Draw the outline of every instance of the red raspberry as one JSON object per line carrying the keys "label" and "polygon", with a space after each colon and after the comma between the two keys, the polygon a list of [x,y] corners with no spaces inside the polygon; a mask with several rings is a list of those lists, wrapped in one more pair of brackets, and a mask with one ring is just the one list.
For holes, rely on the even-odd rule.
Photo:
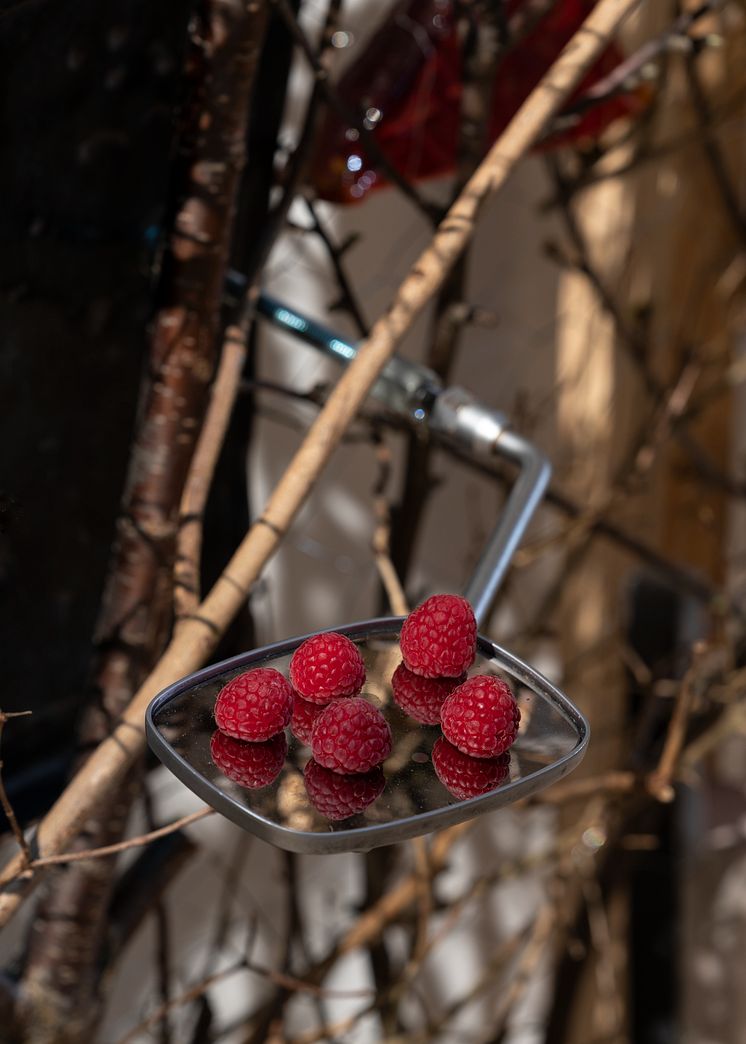
{"label": "red raspberry", "polygon": [[354,695],[360,691],[365,679],[365,667],[357,646],[348,638],[333,631],[308,638],[295,652],[290,663],[290,678],[296,691],[306,699],[319,704],[325,704],[338,697]]}
{"label": "red raspberry", "polygon": [[339,773],[357,773],[366,772],[383,761],[390,753],[392,744],[390,728],[380,711],[361,697],[335,701],[325,708],[315,722],[312,733],[312,756],[323,766]]}
{"label": "red raspberry", "polygon": [[467,600],[459,596],[443,594],[430,597],[408,616],[402,627],[400,639],[401,652],[406,666],[416,674],[426,677],[458,677],[470,667],[476,657],[476,623],[473,611]]}
{"label": "red raspberry", "polygon": [[464,753],[480,758],[490,758],[502,754],[512,745],[516,737],[520,720],[520,712],[509,686],[499,678],[489,675],[480,675],[468,679],[447,697],[441,709],[441,725],[445,737]]}
{"label": "red raspberry", "polygon": [[324,767],[311,758],[306,767],[304,773],[304,781],[311,804],[324,816],[333,821],[342,820],[363,811],[376,800],[384,789],[385,779],[380,766],[365,774],[340,774]]}
{"label": "red raspberry", "polygon": [[311,742],[312,729],[315,721],[324,709],[324,705],[317,704],[304,699],[296,694],[294,699],[293,712],[290,727],[294,735],[301,743],[310,746]]}
{"label": "red raspberry", "polygon": [[274,668],[256,668],[234,678],[222,688],[215,703],[214,716],[219,729],[227,735],[250,742],[264,741],[282,730],[288,725],[292,714],[293,692],[287,680]]}
{"label": "red raspberry", "polygon": [[497,788],[507,778],[510,764],[510,754],[506,753],[496,758],[475,758],[462,752],[441,736],[433,746],[432,757],[433,766],[438,777],[449,792],[457,798],[463,800],[483,794]]}
{"label": "red raspberry", "polygon": [[287,741],[284,733],[280,733],[269,740],[259,743],[246,743],[228,736],[216,730],[211,738],[210,749],[212,760],[224,775],[241,786],[250,789],[257,789],[267,786],[277,778],[284,764],[287,751]]}
{"label": "red raspberry", "polygon": [[416,721],[428,725],[439,724],[442,703],[450,693],[463,679],[436,679],[422,677],[410,671],[403,662],[393,674],[391,681],[394,699],[401,709]]}

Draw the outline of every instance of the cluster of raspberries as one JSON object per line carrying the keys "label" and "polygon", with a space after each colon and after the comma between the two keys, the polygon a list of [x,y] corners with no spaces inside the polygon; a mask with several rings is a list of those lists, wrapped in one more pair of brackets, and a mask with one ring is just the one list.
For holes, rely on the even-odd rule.
{"label": "cluster of raspberries", "polygon": [[[279,775],[287,753],[286,726],[303,743],[311,747],[312,756],[303,775],[311,804],[332,821],[363,811],[379,796],[385,784],[381,764],[392,750],[391,730],[382,713],[360,694],[365,681],[365,666],[357,646],[343,635],[331,632],[310,637],[295,651],[289,666],[290,682],[273,668],[256,668],[234,678],[218,693],[214,713],[218,729],[211,741],[211,756],[221,771],[240,785],[253,789],[269,785]],[[444,736],[436,742],[432,754],[434,769],[448,790],[461,799],[492,789],[507,776],[509,758],[506,753],[516,737],[520,716],[513,694],[503,681],[491,675],[465,677],[476,656],[476,621],[468,601],[453,595],[434,595],[411,613],[402,627],[400,644],[403,661],[392,677],[393,699],[411,717],[422,724],[441,725]]]}
{"label": "cluster of raspberries", "polygon": [[476,658],[476,622],[470,605],[465,599],[451,595],[434,595],[410,614],[402,628],[400,642],[403,661],[392,677],[393,697],[403,711],[420,723],[441,726],[444,737],[437,740],[432,751],[433,767],[444,786],[460,800],[492,790],[507,777],[509,765],[508,750],[516,739],[521,714],[509,686],[495,675],[477,675],[467,679],[465,674]]}
{"label": "cluster of raspberries", "polygon": [[311,747],[313,758],[305,768],[304,779],[309,798],[316,808],[329,819],[338,820],[362,811],[383,791],[384,777],[380,765],[391,752],[391,730],[380,711],[359,694],[365,681],[365,666],[357,646],[343,635],[331,632],[309,638],[296,650],[289,665],[290,683],[278,670],[258,667],[234,678],[219,692],[213,712],[218,729],[211,741],[211,758],[224,774],[242,786],[253,789],[269,785],[279,775],[288,749],[284,729],[289,725],[298,739]]}

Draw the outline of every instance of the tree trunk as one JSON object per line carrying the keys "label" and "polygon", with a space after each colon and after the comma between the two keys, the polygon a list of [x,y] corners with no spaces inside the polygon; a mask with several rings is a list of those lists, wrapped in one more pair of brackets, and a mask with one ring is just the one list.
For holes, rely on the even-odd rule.
{"label": "tree trunk", "polygon": [[[96,693],[82,724],[81,737],[86,745],[100,742],[163,649],[171,624],[174,551],[180,501],[213,372],[223,283],[230,242],[236,191],[242,165],[251,88],[264,31],[266,4],[261,0],[209,0],[202,23],[194,26],[189,73],[192,91],[186,110],[174,186],[174,221],[163,259],[160,307],[153,323],[149,362],[114,553],[97,630]],[[35,1043],[89,1040],[96,1017],[101,951],[114,867],[110,861],[75,864],[54,874],[33,926],[23,984],[23,1017],[25,1038]],[[117,808],[89,823],[76,848],[108,844],[121,834],[136,787],[135,781],[121,793]]]}

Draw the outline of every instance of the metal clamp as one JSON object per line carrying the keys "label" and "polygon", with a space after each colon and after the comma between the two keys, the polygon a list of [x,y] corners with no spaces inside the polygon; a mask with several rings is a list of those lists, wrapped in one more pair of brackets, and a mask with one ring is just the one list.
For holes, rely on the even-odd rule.
{"label": "metal clamp", "polygon": [[[425,366],[395,356],[386,364],[370,394],[393,412],[421,422],[425,419],[435,398],[443,389],[436,374]],[[269,319],[274,325],[290,333],[344,365],[348,364],[357,354],[357,346],[346,341],[330,329],[290,308],[285,304],[265,294],[261,294],[257,302],[258,313]]]}
{"label": "metal clamp", "polygon": [[[497,524],[463,592],[473,607],[478,624],[486,620],[513,556],[552,476],[550,464],[534,445],[510,429],[505,415],[482,404],[468,391],[459,387],[444,388],[436,373],[421,365],[395,355],[384,368],[370,394],[392,411],[427,425],[431,431],[465,451],[475,459],[487,460],[499,456],[518,466],[520,473]],[[341,338],[329,329],[263,293],[258,299],[258,311],[275,325],[289,332],[343,364],[349,363],[357,354],[357,347]]]}

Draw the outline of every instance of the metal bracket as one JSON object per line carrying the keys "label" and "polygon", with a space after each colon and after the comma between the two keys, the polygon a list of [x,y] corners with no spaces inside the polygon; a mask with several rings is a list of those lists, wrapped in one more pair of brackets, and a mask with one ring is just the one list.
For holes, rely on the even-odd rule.
{"label": "metal bracket", "polygon": [[[484,405],[465,389],[455,386],[444,388],[436,373],[421,365],[395,355],[384,368],[370,394],[392,411],[421,423],[478,461],[501,457],[520,467],[520,474],[480,559],[463,592],[473,606],[477,622],[481,624],[487,618],[514,554],[549,482],[552,470],[549,462],[532,443],[511,430],[503,414]],[[357,354],[357,346],[341,338],[333,331],[263,293],[258,300],[258,312],[273,323],[343,364],[348,364]]]}

